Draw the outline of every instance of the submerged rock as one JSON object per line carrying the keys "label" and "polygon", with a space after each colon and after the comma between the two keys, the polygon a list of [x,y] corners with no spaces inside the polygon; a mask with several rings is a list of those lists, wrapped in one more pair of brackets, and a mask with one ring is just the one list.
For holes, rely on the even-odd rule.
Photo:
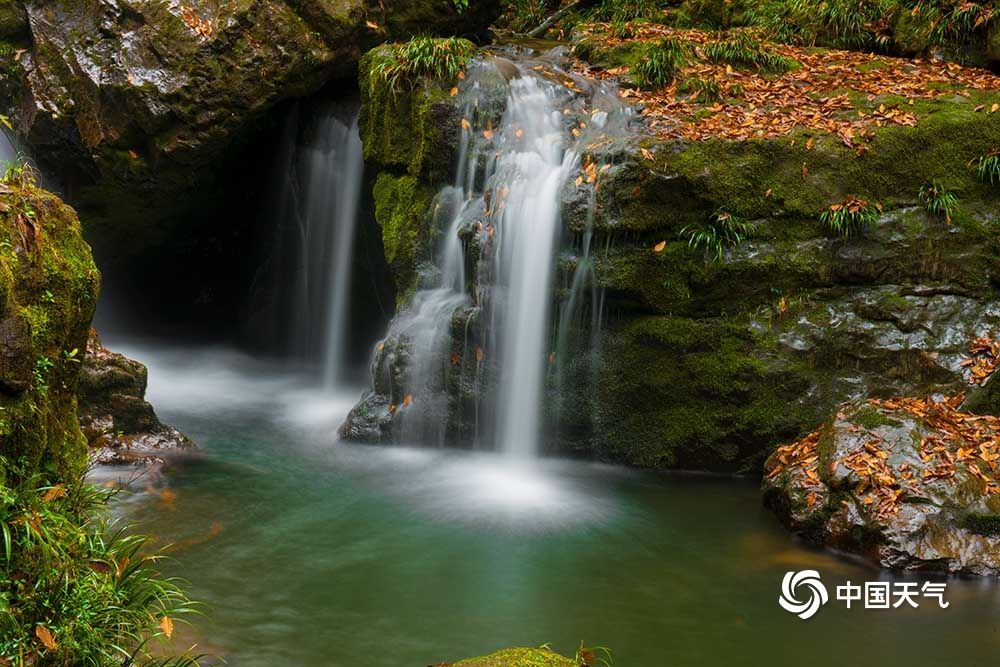
{"label": "submerged rock", "polygon": [[83,359],[80,383],[78,392],[80,423],[88,442],[90,461],[103,464],[150,463],[163,461],[164,457],[192,448],[194,444],[183,434],[159,421],[151,404],[146,401],[147,370],[144,365],[103,347],[96,331],[91,329],[86,354]]}
{"label": "submerged rock", "polygon": [[438,667],[577,667],[581,665],[585,667],[587,663],[580,663],[561,656],[546,648],[531,649],[526,647],[501,650],[487,656],[467,659],[448,665],[443,664]]}
{"label": "submerged rock", "polygon": [[889,568],[989,575],[1000,573],[1000,419],[957,411],[963,396],[953,398],[868,400],[845,404],[829,423],[799,441],[778,448],[765,464],[764,501],[787,526],[814,543],[863,555]]}

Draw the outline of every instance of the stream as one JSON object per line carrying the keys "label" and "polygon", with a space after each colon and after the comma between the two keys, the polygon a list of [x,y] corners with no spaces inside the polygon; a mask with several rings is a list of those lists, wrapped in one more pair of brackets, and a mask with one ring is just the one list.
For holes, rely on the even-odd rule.
{"label": "stream", "polygon": [[[111,341],[117,350],[150,365],[149,397],[163,419],[185,431],[200,444],[200,455],[169,466],[159,480],[137,478],[117,506],[118,513],[163,546],[172,544],[167,572],[188,580],[192,596],[206,604],[206,616],[177,631],[181,642],[236,666],[421,666],[487,653],[503,646],[548,644],[571,657],[580,643],[611,648],[617,666],[704,665],[825,665],[950,664],[960,654],[965,665],[993,664],[1000,644],[1000,590],[993,581],[948,579],[948,610],[926,600],[918,609],[849,610],[835,599],[807,622],[778,607],[781,578],[788,570],[817,569],[830,590],[846,581],[905,580],[798,544],[760,504],[757,480],[676,474],[660,475],[589,462],[545,459],[520,464],[493,454],[425,447],[348,445],[336,441],[336,428],[361,391],[322,392],[279,368],[225,349],[169,349],[155,344]],[[96,475],[128,474],[120,469]]]}

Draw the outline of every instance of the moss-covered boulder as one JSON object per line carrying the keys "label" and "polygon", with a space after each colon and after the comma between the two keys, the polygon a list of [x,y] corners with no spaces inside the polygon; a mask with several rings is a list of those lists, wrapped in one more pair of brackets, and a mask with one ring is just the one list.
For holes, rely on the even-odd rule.
{"label": "moss-covered boulder", "polygon": [[100,279],[74,211],[53,195],[36,187],[26,173],[0,182],[0,443],[0,455],[7,466],[24,474],[39,472],[48,479],[75,479],[86,464],[86,444],[77,419],[77,384],[89,326],[95,308]]}
{"label": "moss-covered boulder", "polygon": [[764,501],[793,530],[815,543],[864,555],[886,567],[993,575],[1000,573],[1000,454],[997,450],[998,419],[957,411],[961,396],[945,400],[895,399],[861,401],[842,406],[834,418],[800,441],[779,447],[765,464]]}

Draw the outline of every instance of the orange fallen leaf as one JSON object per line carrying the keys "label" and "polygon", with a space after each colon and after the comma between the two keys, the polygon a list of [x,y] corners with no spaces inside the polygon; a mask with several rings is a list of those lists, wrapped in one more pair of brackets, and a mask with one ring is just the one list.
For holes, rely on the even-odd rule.
{"label": "orange fallen leaf", "polygon": [[51,631],[42,625],[36,625],[35,630],[35,635],[47,650],[56,650],[58,646]]}
{"label": "orange fallen leaf", "polygon": [[407,394],[404,398],[402,402],[402,407],[406,407],[410,406],[413,402],[413,398],[412,394]]}
{"label": "orange fallen leaf", "polygon": [[66,494],[66,489],[61,485],[57,485],[46,492],[42,498],[43,502],[47,503],[58,498],[64,497]]}
{"label": "orange fallen leaf", "polygon": [[666,241],[662,240],[653,246],[653,251],[656,253],[660,253],[665,249],[666,245]]}
{"label": "orange fallen leaf", "polygon": [[459,91],[458,87],[452,87],[450,91],[450,97],[454,97],[458,95]]}
{"label": "orange fallen leaf", "polygon": [[167,616],[163,616],[160,620],[159,626],[163,632],[167,639],[171,639],[174,629],[172,620]]}

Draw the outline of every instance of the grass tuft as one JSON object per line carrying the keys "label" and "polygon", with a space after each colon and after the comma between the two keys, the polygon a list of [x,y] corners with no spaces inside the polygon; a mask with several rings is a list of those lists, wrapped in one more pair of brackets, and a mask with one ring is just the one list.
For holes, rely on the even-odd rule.
{"label": "grass tuft", "polygon": [[688,45],[674,38],[664,38],[654,45],[647,48],[645,57],[635,68],[634,72],[637,84],[643,89],[652,90],[664,87],[672,83],[679,69],[689,61],[691,53]]}
{"label": "grass tuft", "polygon": [[956,195],[948,190],[937,180],[928,185],[921,187],[918,194],[919,201],[930,214],[942,219],[948,224],[951,224],[953,215],[957,209],[958,199]]}
{"label": "grass tuft", "polygon": [[756,235],[757,229],[752,223],[745,219],[720,209],[711,218],[708,224],[701,228],[684,227],[679,234],[688,239],[688,247],[695,251],[708,252],[715,261],[722,261],[726,249],[734,249],[746,239]]}
{"label": "grass tuft", "polygon": [[858,235],[866,228],[872,226],[877,222],[882,207],[877,204],[871,204],[867,201],[853,197],[850,197],[843,202],[834,204],[821,214],[820,221],[834,234],[843,238],[847,238]]}

